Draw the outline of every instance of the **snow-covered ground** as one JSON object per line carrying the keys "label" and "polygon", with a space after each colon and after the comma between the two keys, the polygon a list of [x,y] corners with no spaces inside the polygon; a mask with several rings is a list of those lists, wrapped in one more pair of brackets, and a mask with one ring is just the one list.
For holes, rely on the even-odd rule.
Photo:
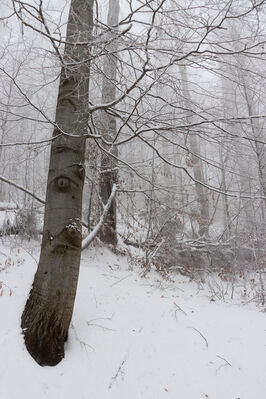
{"label": "snow-covered ground", "polygon": [[37,244],[35,249],[25,244],[0,245],[0,279],[3,283],[0,291],[0,399],[103,399],[107,398],[124,399],[171,399],[266,399],[266,313],[260,311],[253,302],[242,305],[238,302],[214,300],[207,288],[200,290],[198,285],[181,276],[177,276],[173,282],[166,281],[153,271],[145,278],[141,278],[139,266],[130,267],[126,257],[118,256],[103,248],[96,247],[83,252],[78,290],[73,318],[66,347],[65,359],[56,367],[40,367],[34,362],[25,349],[20,328],[20,318],[36,267],[36,261],[38,257]]}

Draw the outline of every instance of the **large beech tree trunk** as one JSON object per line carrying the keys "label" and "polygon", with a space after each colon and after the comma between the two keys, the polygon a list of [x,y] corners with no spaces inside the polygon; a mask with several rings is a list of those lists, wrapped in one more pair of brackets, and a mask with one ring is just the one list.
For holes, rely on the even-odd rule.
{"label": "large beech tree trunk", "polygon": [[[103,104],[113,102],[116,98],[116,87],[117,57],[116,53],[117,49],[117,43],[115,39],[116,35],[113,26],[117,25],[119,20],[119,0],[109,0],[109,5],[107,21],[107,25],[112,29],[107,35],[107,37],[110,42],[106,47],[107,55],[105,56],[103,68],[102,99]],[[104,206],[107,202],[112,191],[112,187],[117,181],[117,164],[115,160],[108,152],[117,155],[117,151],[115,147],[111,148],[107,145],[104,146],[106,152],[102,152],[101,157],[100,195]],[[106,243],[115,245],[117,241],[116,230],[116,202],[114,198],[106,218],[105,223],[100,233],[101,240]],[[101,113],[101,133],[106,140],[110,142],[114,140],[117,130],[115,117],[111,115],[104,109]]]}
{"label": "large beech tree trunk", "polygon": [[69,15],[63,65],[60,80],[55,124],[54,137],[58,136],[52,143],[51,149],[46,198],[43,238],[42,242],[40,260],[31,291],[22,316],[22,325],[26,347],[33,358],[41,365],[56,365],[64,356],[64,345],[72,315],[78,279],[81,249],[81,227],[82,195],[84,179],[84,153],[88,119],[88,98],[90,66],[89,61],[89,50],[93,20],[93,0],[72,0]]}

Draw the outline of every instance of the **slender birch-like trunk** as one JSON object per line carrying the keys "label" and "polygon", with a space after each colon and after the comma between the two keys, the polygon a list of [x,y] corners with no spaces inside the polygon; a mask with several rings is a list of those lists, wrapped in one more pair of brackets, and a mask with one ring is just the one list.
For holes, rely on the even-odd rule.
{"label": "slender birch-like trunk", "polygon": [[266,207],[266,153],[265,146],[262,142],[263,138],[261,134],[262,128],[260,128],[258,123],[258,119],[253,119],[252,116],[257,115],[256,110],[254,106],[254,100],[252,100],[249,90],[245,80],[242,76],[243,84],[244,96],[246,101],[246,105],[248,110],[248,114],[250,118],[251,127],[252,133],[254,140],[254,150],[257,158],[258,172],[259,180],[261,188],[262,193],[264,196],[264,202]]}
{"label": "slender birch-like trunk", "polygon": [[[190,132],[188,136],[189,136],[189,146],[192,153],[191,160],[192,158],[193,170],[194,178],[196,179],[195,188],[197,201],[199,205],[200,220],[199,221],[199,235],[202,237],[207,237],[209,232],[210,217],[209,216],[209,205],[208,194],[207,190],[201,183],[205,183],[202,160],[195,155],[200,155],[200,148],[197,135]],[[180,66],[180,70],[182,79],[182,87],[183,95],[185,99],[185,106],[187,109],[191,108],[192,100],[190,96],[188,85],[188,80],[186,66]]]}
{"label": "slender birch-like trunk", "polygon": [[33,285],[22,316],[22,325],[26,347],[33,358],[41,365],[55,366],[64,356],[64,345],[72,315],[78,280],[82,240],[81,229],[82,195],[84,179],[84,154],[88,120],[88,100],[90,65],[90,44],[93,21],[93,0],[72,0],[69,13],[64,58],[60,80],[55,122],[54,137],[59,136],[52,142],[48,177],[43,236],[40,259]]}
{"label": "slender birch-like trunk", "polygon": [[[107,55],[105,56],[103,68],[102,99],[102,103],[110,103],[116,99],[116,86],[117,64],[117,43],[115,40],[115,34],[113,30],[110,30],[106,36],[110,43],[106,47]],[[117,150],[107,145],[103,145],[106,152],[102,152],[101,157],[100,191],[100,195],[102,199],[103,205],[106,205],[111,194],[113,185],[117,182],[117,162],[107,153],[110,152],[117,156]],[[117,241],[116,230],[116,202],[114,198],[108,213],[103,227],[100,233],[100,239],[105,243],[115,245]],[[112,142],[114,140],[117,130],[115,117],[111,115],[104,109],[101,113],[101,119],[102,135],[106,141]],[[109,0],[109,4],[107,24],[110,28],[118,24],[119,18],[119,0]]]}

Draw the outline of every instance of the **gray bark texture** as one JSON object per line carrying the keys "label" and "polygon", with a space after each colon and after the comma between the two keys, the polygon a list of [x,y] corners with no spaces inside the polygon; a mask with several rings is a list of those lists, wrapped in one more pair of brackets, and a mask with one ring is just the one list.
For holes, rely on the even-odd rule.
{"label": "gray bark texture", "polygon": [[[107,25],[112,29],[108,32],[107,37],[109,43],[106,47],[107,53],[104,60],[103,71],[102,96],[102,103],[108,103],[113,102],[116,98],[116,85],[117,63],[117,41],[115,40],[116,34],[113,27],[117,25],[119,20],[119,0],[109,0],[109,8],[108,10]],[[117,155],[117,151],[115,147],[104,145],[105,151],[102,152],[101,159],[100,195],[102,199],[103,205],[106,205],[111,194],[113,185],[117,182],[117,162],[109,153]],[[112,202],[103,227],[100,233],[100,238],[104,243],[116,245],[117,241],[116,228],[116,202],[114,198]],[[105,140],[111,143],[115,138],[117,130],[115,117],[108,113],[108,109],[101,112],[101,133]]]}
{"label": "gray bark texture", "polygon": [[257,113],[254,105],[254,101],[244,78],[242,78],[244,84],[243,85],[244,94],[248,111],[248,114],[250,118],[251,127],[253,136],[255,140],[254,144],[255,148],[254,148],[257,159],[258,169],[259,180],[261,187],[262,194],[264,195],[264,202],[266,206],[266,154],[265,145],[258,141],[263,141],[262,133],[263,129],[259,125],[257,120],[252,118],[253,115],[257,115]]}
{"label": "gray bark texture", "polygon": [[41,365],[55,366],[64,356],[64,345],[72,315],[78,279],[82,239],[81,230],[82,195],[84,179],[84,154],[88,120],[88,100],[90,65],[89,60],[89,52],[93,19],[93,0],[72,0],[70,7],[64,56],[64,64],[61,71],[54,132],[53,136],[59,136],[52,142],[47,186],[43,238],[42,242],[40,260],[31,291],[24,310],[21,324],[24,334],[26,347],[33,358]]}
{"label": "gray bark texture", "polygon": [[[203,171],[203,164],[201,159],[196,155],[200,155],[200,146],[198,141],[198,137],[193,132],[189,132],[189,146],[192,153],[191,156],[193,167],[193,171],[194,177],[196,181],[195,186],[196,195],[199,206],[199,215],[200,217],[198,221],[199,227],[199,235],[202,237],[208,237],[209,233],[210,218],[209,213],[209,206],[208,193],[207,189],[202,185],[205,184],[205,179]],[[184,66],[180,66],[180,70],[182,79],[182,86],[183,94],[185,101],[185,107],[189,110],[192,106],[193,102],[189,92],[188,83],[187,70],[185,64]]]}

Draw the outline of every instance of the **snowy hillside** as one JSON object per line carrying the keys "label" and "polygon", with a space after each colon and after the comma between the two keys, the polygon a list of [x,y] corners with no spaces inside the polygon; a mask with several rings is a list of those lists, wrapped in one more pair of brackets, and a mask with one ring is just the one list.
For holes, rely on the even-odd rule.
{"label": "snowy hillside", "polygon": [[57,367],[39,367],[25,349],[20,328],[20,317],[36,268],[38,249],[30,248],[24,244],[10,248],[1,244],[0,253],[0,319],[1,323],[0,334],[1,361],[0,366],[0,399],[73,399],[103,399],[107,398],[124,399],[199,399],[203,398],[218,399],[262,399],[266,397],[266,314],[252,303],[243,304],[214,300],[206,288],[199,290],[200,286],[179,275],[171,282],[165,280],[153,271],[144,278],[140,277],[141,268],[129,265],[127,257],[118,256],[103,248],[92,248],[82,253],[81,270],[74,314],[66,347],[66,357]]}

